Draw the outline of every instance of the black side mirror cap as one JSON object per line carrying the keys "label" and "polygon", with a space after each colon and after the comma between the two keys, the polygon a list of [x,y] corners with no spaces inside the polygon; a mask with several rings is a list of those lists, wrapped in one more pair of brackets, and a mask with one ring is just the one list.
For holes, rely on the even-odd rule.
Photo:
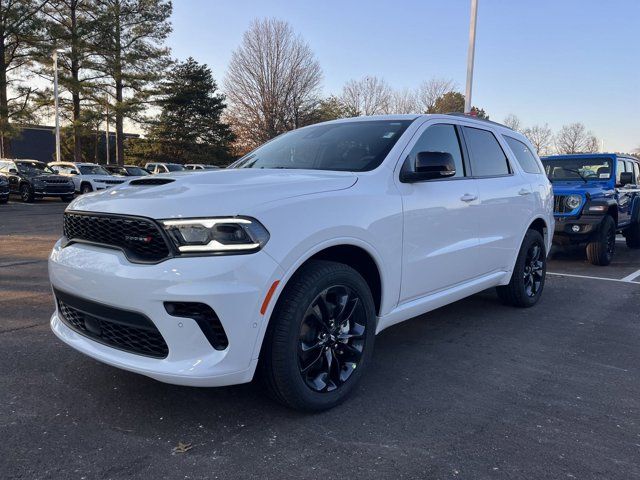
{"label": "black side mirror cap", "polygon": [[446,152],[419,152],[415,158],[413,171],[403,171],[401,174],[401,181],[408,183],[439,179],[444,179],[453,177],[456,173],[455,161],[450,153]]}

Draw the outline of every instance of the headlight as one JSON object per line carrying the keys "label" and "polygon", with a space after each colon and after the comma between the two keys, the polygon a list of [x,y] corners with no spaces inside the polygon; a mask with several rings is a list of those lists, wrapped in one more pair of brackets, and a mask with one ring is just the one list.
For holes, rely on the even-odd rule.
{"label": "headlight", "polygon": [[579,195],[569,195],[565,200],[565,202],[566,206],[572,210],[576,209],[581,205],[582,201],[582,197]]}
{"label": "headlight", "polygon": [[167,220],[161,222],[180,252],[187,253],[211,253],[215,254],[234,253],[249,253],[260,249],[268,242],[269,234],[265,227],[255,219],[244,217],[222,217],[218,218]]}

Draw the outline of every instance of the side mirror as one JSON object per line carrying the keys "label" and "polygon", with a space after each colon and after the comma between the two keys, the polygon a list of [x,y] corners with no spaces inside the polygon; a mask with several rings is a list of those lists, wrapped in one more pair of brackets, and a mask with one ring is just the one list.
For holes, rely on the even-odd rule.
{"label": "side mirror", "polygon": [[55,172],[53,173],[59,174],[59,170],[55,168],[51,168],[52,172]]}
{"label": "side mirror", "polygon": [[9,171],[9,173],[14,174],[18,174],[18,173],[17,169],[13,168],[10,168]]}
{"label": "side mirror", "polygon": [[68,173],[71,175],[78,175],[78,172],[74,170],[72,170]]}
{"label": "side mirror", "polygon": [[621,172],[619,186],[623,186],[631,184],[635,183],[634,182],[633,177],[633,173],[631,172]]}
{"label": "side mirror", "polygon": [[414,166],[414,171],[410,172],[403,172],[401,180],[408,183],[424,181],[429,180],[450,178],[456,174],[455,162],[452,155],[446,152],[419,152],[416,156]]}

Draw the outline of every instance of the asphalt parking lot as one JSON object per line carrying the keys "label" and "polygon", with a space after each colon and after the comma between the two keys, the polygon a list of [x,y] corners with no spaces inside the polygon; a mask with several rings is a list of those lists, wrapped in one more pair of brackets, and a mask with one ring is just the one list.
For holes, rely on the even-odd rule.
{"label": "asphalt parking lot", "polygon": [[48,283],[46,258],[61,229],[62,202],[50,200],[28,205],[12,202],[0,208],[0,479],[212,478],[279,478],[561,479],[640,479],[640,251],[629,251],[621,241],[612,266],[591,267],[580,249],[553,252],[545,294],[534,309],[518,310],[502,306],[491,290],[389,329],[378,336],[372,367],[356,394],[342,406],[323,414],[305,415],[286,410],[265,397],[257,384],[207,390],[172,386],[103,365],[70,349],[55,338],[47,326],[53,305]]}

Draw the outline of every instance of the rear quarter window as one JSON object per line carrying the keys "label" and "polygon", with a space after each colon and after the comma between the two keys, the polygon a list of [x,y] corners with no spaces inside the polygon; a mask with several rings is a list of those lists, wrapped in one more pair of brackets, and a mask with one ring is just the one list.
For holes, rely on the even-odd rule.
{"label": "rear quarter window", "polygon": [[504,138],[515,156],[518,163],[526,173],[536,174],[540,174],[541,172],[539,164],[535,156],[526,144],[512,137],[504,135]]}
{"label": "rear quarter window", "polygon": [[491,131],[465,126],[463,128],[465,140],[469,148],[470,152],[472,171],[473,177],[485,177],[509,175],[511,172],[507,158],[499,143],[494,135]]}

